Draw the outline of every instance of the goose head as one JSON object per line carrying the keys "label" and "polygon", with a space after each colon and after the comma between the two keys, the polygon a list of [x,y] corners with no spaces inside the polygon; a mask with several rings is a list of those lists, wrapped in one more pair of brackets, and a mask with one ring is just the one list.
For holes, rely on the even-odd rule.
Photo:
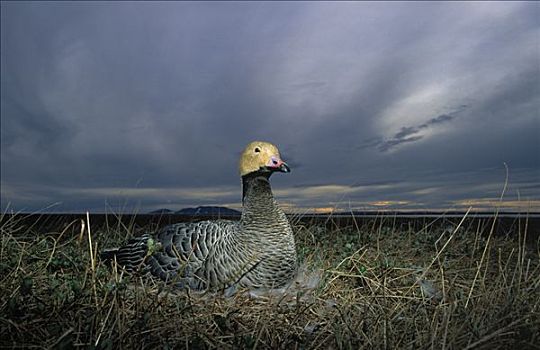
{"label": "goose head", "polygon": [[268,176],[275,172],[282,172],[286,173],[290,172],[289,166],[281,159],[278,148],[274,145],[268,142],[258,141],[254,141],[247,145],[247,146],[242,153],[239,164],[239,172],[242,177],[250,174],[254,174],[258,173],[268,175]]}

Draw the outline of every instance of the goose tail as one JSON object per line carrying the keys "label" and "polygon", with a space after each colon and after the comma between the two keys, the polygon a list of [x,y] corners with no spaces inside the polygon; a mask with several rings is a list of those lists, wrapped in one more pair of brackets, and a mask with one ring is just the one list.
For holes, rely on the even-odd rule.
{"label": "goose tail", "polygon": [[115,261],[119,266],[124,268],[126,271],[131,272],[138,271],[143,266],[146,259],[153,251],[152,247],[155,243],[149,234],[146,234],[139,237],[136,237],[129,240],[126,245],[118,248],[111,248],[103,250],[100,254],[100,257],[103,262],[113,265]]}

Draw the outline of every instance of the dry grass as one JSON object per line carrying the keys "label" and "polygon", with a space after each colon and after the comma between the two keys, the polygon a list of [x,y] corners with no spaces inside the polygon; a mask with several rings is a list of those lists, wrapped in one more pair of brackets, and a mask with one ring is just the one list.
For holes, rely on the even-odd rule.
{"label": "dry grass", "polygon": [[321,349],[404,348],[412,349],[435,348],[465,349],[470,348],[540,348],[540,281],[539,244],[525,245],[525,232],[515,232],[519,237],[496,237],[475,227],[439,227],[427,225],[419,231],[384,225],[382,220],[349,227],[297,223],[295,227],[299,254],[305,265],[323,272],[320,286],[314,291],[298,291],[294,296],[255,298],[241,292],[227,299],[221,295],[196,295],[125,275],[116,269],[110,270],[95,259],[99,250],[121,242],[135,230],[129,226],[91,228],[90,218],[82,217],[82,221],[58,228],[58,232],[41,232],[35,227],[26,227],[14,219],[4,220],[1,227],[0,268],[0,347],[5,348],[182,348]]}

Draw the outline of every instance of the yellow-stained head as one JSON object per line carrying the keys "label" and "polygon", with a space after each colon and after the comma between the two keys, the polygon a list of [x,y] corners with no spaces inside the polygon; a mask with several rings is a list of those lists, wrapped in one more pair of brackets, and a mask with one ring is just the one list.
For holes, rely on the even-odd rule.
{"label": "yellow-stained head", "polygon": [[274,145],[268,142],[258,141],[253,141],[244,150],[240,158],[239,167],[240,175],[242,176],[256,172],[271,173],[276,171],[283,172],[290,172],[290,169],[286,163],[281,159],[278,148]]}

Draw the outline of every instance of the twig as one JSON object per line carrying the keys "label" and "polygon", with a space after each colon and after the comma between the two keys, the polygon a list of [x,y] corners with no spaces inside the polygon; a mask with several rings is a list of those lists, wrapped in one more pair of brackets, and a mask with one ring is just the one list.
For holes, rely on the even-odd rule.
{"label": "twig", "polygon": [[468,345],[464,350],[472,349],[477,347],[479,345],[492,339],[496,337],[507,330],[511,328],[523,320],[524,319],[517,319],[519,320],[515,320],[507,325],[507,326],[503,327],[496,331],[490,334],[483,337],[477,341],[473,343]]}
{"label": "twig", "polygon": [[[496,222],[498,217],[500,205],[496,207],[496,211],[492,226],[486,243],[480,260],[480,264],[478,265],[476,273],[472,284],[465,304],[465,308],[467,308],[475,286],[478,277],[486,254],[490,243],[491,238],[493,234]],[[507,186],[508,182],[508,168],[506,162],[504,165],[506,170],[506,174],[505,181],[501,195],[499,199],[499,203],[502,202]]]}
{"label": "twig", "polygon": [[96,283],[95,264],[94,254],[92,240],[91,235],[90,220],[89,213],[87,210],[86,214],[87,222],[87,229],[89,245],[91,263],[92,281],[92,285],[93,289],[96,308],[97,310],[99,307],[97,297]]}

